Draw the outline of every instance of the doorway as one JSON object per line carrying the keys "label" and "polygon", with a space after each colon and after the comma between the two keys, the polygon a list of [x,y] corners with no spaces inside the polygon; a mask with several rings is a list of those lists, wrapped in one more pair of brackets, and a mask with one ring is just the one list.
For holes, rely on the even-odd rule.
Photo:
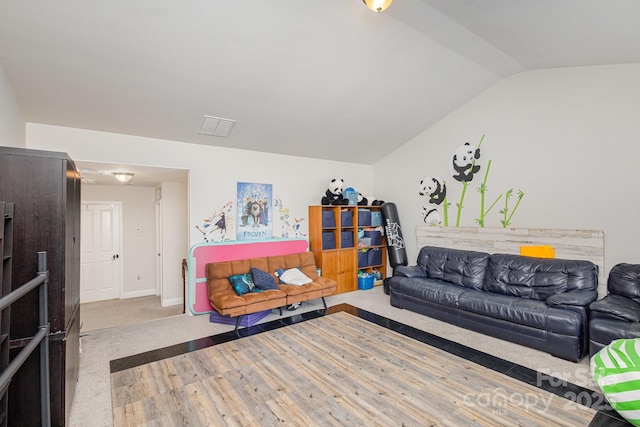
{"label": "doorway", "polygon": [[[118,201],[120,207],[121,251],[111,255],[118,255],[121,280],[118,293],[111,299],[99,301],[92,298],[82,298],[81,318],[85,325],[84,331],[92,330],[90,316],[93,311],[99,322],[94,328],[99,329],[118,325],[105,324],[106,314],[113,313],[118,322],[135,323],[142,313],[164,317],[176,315],[176,311],[184,313],[182,301],[181,261],[188,256],[188,170],[126,165],[114,165],[83,161],[76,161],[83,177],[81,190],[83,206],[102,203],[101,201]],[[117,170],[132,173],[134,178],[126,184],[118,183],[113,177],[112,172]],[[172,244],[162,248],[163,238],[169,238]],[[161,219],[170,227],[169,233],[164,232]],[[85,275],[89,275],[89,269],[85,266]],[[82,231],[82,238],[89,233]],[[110,259],[104,255],[103,261]],[[99,220],[92,223],[99,224]]]}
{"label": "doorway", "polygon": [[121,218],[122,206],[121,202],[92,202],[81,204],[81,285],[80,302],[85,303],[120,298],[121,292],[122,274],[120,253],[122,253],[121,238],[122,233],[121,224]]}

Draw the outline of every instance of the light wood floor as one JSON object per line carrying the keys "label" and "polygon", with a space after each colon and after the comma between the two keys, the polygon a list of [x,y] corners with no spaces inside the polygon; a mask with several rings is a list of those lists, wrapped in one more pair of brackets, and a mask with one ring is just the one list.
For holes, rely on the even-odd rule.
{"label": "light wood floor", "polygon": [[115,426],[157,425],[161,426],[248,425],[358,426],[427,425],[471,426],[522,425],[586,426],[593,419],[595,411],[422,343],[346,313],[337,313],[111,374],[112,397]]}

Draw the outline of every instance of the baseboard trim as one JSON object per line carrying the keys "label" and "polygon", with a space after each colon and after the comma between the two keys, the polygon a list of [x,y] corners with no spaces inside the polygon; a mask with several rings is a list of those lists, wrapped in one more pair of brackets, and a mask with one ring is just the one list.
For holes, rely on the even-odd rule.
{"label": "baseboard trim", "polygon": [[122,298],[123,299],[134,298],[138,297],[151,296],[156,295],[156,293],[155,289],[147,289],[149,290],[145,290],[128,292],[123,293]]}
{"label": "baseboard trim", "polygon": [[163,299],[161,302],[162,307],[164,307],[181,304],[183,303],[183,299],[180,297],[177,298]]}

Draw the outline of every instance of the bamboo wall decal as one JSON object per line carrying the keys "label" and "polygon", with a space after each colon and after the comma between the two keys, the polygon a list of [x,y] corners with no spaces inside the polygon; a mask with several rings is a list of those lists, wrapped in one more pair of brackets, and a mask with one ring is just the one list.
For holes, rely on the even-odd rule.
{"label": "bamboo wall decal", "polygon": [[[480,156],[480,149],[485,137],[484,133],[476,147],[467,142],[458,148],[452,158],[450,165],[453,178],[462,184],[462,188],[459,200],[456,204],[456,210],[455,227],[460,227],[461,215],[469,184],[482,167],[476,163]],[[451,205],[447,197],[447,182],[439,177],[427,177],[420,181],[419,195],[429,197],[428,201],[422,208],[423,219],[426,224],[432,226],[440,225],[449,226],[449,218],[448,209]],[[509,201],[514,192],[513,188],[503,194],[499,194],[488,207],[486,199],[488,188],[487,183],[493,160],[489,159],[486,163],[483,178],[477,190],[480,194],[479,217],[474,220],[481,228],[485,228],[487,216],[505,195],[505,205],[498,213],[503,217],[499,220],[503,228],[510,225],[512,219],[524,196],[524,192],[518,189],[516,205],[510,208]],[[440,213],[436,207],[442,205],[442,212],[443,216],[441,221]]]}
{"label": "bamboo wall decal", "polygon": [[487,188],[486,184],[492,161],[488,160],[485,172],[484,178],[478,190],[481,196],[480,205],[480,217],[476,221],[480,227],[485,227],[485,220],[486,216],[492,209],[503,195],[501,193],[485,212],[485,195]]}
{"label": "bamboo wall decal", "polygon": [[[474,173],[479,172],[480,166],[475,164],[476,159],[480,157],[480,148],[484,139],[485,135],[483,134],[476,148],[475,153],[472,159],[469,167],[462,170],[457,169],[459,173],[454,178],[458,179],[458,176],[463,182],[463,187],[459,203],[457,203],[457,208],[456,227],[460,225],[461,213],[463,206],[463,202],[465,197],[466,191],[468,184],[473,178]],[[456,157],[454,155],[454,169],[455,167]]]}
{"label": "bamboo wall decal", "polygon": [[[450,204],[445,196],[443,203],[443,218],[444,226],[448,226],[448,208]],[[446,181],[444,181],[444,182],[446,186]]]}
{"label": "bamboo wall decal", "polygon": [[518,199],[513,209],[509,215],[509,208],[508,204],[513,192],[512,188],[505,193],[506,195],[505,202],[505,206],[499,213],[503,214],[503,219],[500,221],[504,229],[510,225],[511,220],[521,201],[524,196],[524,192],[518,189]]}

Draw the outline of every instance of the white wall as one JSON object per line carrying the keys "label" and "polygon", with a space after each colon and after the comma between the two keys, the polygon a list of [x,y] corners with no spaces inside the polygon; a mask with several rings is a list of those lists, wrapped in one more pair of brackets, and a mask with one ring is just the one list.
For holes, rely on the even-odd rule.
{"label": "white wall", "polygon": [[[188,248],[204,241],[203,236],[196,228],[215,211],[219,211],[229,201],[235,202],[238,182],[268,183],[273,185],[273,198],[281,200],[288,217],[285,221],[280,220],[280,212],[273,206],[274,236],[280,236],[284,231],[294,238],[293,228],[294,220],[302,220],[300,230],[305,238],[308,234],[308,205],[319,204],[331,177],[342,177],[346,184],[365,194],[370,194],[372,189],[372,167],[357,164],[320,160],[192,144],[47,125],[28,123],[27,128],[27,148],[67,152],[73,160],[176,168],[190,170],[188,190],[188,216],[186,220],[177,212],[167,211],[167,215],[177,218],[175,223],[167,221],[164,233],[163,280],[169,281],[163,285],[163,298],[169,298],[169,303],[182,296],[181,260],[188,257]],[[178,234],[188,228],[188,245],[179,240],[175,245],[171,244],[171,230]],[[155,247],[148,245],[143,248],[134,247],[126,250],[151,256],[155,255]],[[163,210],[167,204],[165,198],[172,194],[178,198],[174,188],[163,186]],[[135,272],[127,270],[124,282],[129,283]],[[86,194],[83,187],[83,199]]]}
{"label": "white wall", "polygon": [[[492,159],[487,196],[490,201],[510,188],[523,189],[525,196],[511,223],[511,227],[593,229],[605,230],[605,266],[607,270],[619,262],[640,263],[640,254],[635,247],[640,231],[635,224],[635,215],[640,209],[634,187],[637,182],[635,159],[640,153],[640,64],[528,71],[504,79],[445,118],[372,167],[346,163],[292,157],[37,124],[27,124],[27,147],[67,152],[77,160],[125,163],[189,169],[189,246],[201,242],[203,237],[195,228],[213,211],[217,211],[228,201],[234,201],[237,181],[273,183],[274,198],[281,198],[294,218],[307,217],[307,204],[318,204],[330,177],[339,176],[357,190],[397,204],[411,261],[417,256],[414,234],[415,225],[422,222],[420,211],[426,200],[418,195],[418,182],[425,176],[439,176],[452,181],[448,165],[456,148],[466,142],[476,143],[486,133],[480,164]],[[461,225],[474,226],[479,204],[477,190],[481,174],[470,184],[462,213]],[[449,183],[450,214],[453,221],[460,190],[460,184]],[[488,216],[487,226],[499,227],[498,206]],[[307,232],[306,220],[301,230]]]}
{"label": "white wall", "polygon": [[[370,194],[372,187],[372,166],[280,155],[184,143],[125,135],[46,125],[27,123],[27,148],[67,152],[73,160],[93,161],[176,168],[190,170],[189,189],[189,245],[203,242],[203,236],[195,227],[203,222],[213,211],[217,211],[229,201],[235,202],[237,182],[269,183],[273,185],[273,199],[279,198],[290,213],[290,218],[307,218],[309,204],[319,204],[331,177],[342,177],[346,184],[365,194]],[[308,227],[305,219],[300,229],[306,234]],[[280,231],[280,223],[274,226],[274,234]]]}
{"label": "white wall", "polygon": [[[510,188],[523,189],[525,195],[511,222],[512,227],[586,229],[605,230],[605,270],[620,262],[640,263],[640,254],[636,242],[640,241],[640,228],[636,222],[640,206],[640,200],[635,193],[638,183],[636,158],[640,158],[640,64],[539,70],[521,73],[502,80],[388,156],[374,167],[374,189],[383,194],[394,194],[393,201],[397,204],[404,236],[407,241],[409,262],[415,262],[417,254],[414,229],[417,224],[422,223],[421,206],[428,201],[418,195],[418,185],[421,177],[438,176],[447,179],[450,216],[454,216],[462,185],[452,180],[449,165],[456,148],[466,142],[478,143],[482,134],[486,134],[479,163],[484,168],[488,159],[492,160],[488,182],[487,200],[492,200]],[[484,169],[469,186],[462,213],[461,225],[474,226],[479,213],[479,198],[476,189],[483,177]],[[500,227],[498,210],[503,207],[501,202],[489,215],[486,226]]]}
{"label": "white wall", "polygon": [[188,195],[182,183],[176,183],[164,182],[161,187],[162,213],[162,247],[163,267],[162,278],[163,282],[162,301],[163,306],[183,303],[182,260],[187,258],[183,255],[189,250],[188,233]]}
{"label": "white wall", "polygon": [[0,64],[0,145],[6,146],[25,147],[25,122],[12,89],[7,78],[1,63]]}
{"label": "white wall", "polygon": [[[98,201],[122,201],[123,252],[120,257],[123,271],[123,298],[156,295],[155,216],[155,189],[151,187],[142,187],[127,185],[112,186],[108,185],[90,185],[82,184],[81,197],[83,202]],[[139,227],[142,231],[136,231]]]}

